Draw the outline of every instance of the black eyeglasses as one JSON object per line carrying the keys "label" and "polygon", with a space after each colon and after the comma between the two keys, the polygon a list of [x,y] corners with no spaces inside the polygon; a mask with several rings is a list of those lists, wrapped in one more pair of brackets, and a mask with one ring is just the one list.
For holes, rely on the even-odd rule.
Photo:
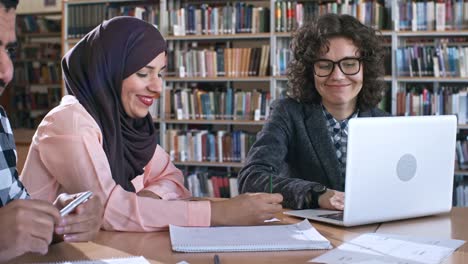
{"label": "black eyeglasses", "polygon": [[348,75],[354,75],[358,73],[360,69],[362,58],[350,58],[346,57],[338,61],[334,61],[326,59],[320,59],[315,61],[313,65],[314,74],[320,77],[324,77],[329,76],[333,71],[336,64],[339,68],[343,74]]}

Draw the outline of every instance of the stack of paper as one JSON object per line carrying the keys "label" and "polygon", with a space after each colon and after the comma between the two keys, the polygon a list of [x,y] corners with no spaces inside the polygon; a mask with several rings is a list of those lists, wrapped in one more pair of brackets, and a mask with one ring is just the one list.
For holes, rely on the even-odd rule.
{"label": "stack of paper", "polygon": [[357,263],[364,264],[370,263],[377,264],[399,264],[403,263],[416,264],[426,263],[427,264],[435,264],[440,263],[456,249],[465,243],[463,240],[442,239],[444,240],[396,235],[370,233],[372,234],[364,234],[352,240],[341,245],[337,248],[311,260],[314,262],[324,263],[345,264]]}

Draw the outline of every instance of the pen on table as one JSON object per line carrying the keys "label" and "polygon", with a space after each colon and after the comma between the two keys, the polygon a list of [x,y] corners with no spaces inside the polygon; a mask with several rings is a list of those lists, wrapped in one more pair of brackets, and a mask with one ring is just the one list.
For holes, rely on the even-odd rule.
{"label": "pen on table", "polygon": [[216,254],[214,256],[214,264],[221,264],[219,256]]}
{"label": "pen on table", "polygon": [[269,185],[270,189],[270,193],[272,193],[272,175],[270,175],[270,180]]}

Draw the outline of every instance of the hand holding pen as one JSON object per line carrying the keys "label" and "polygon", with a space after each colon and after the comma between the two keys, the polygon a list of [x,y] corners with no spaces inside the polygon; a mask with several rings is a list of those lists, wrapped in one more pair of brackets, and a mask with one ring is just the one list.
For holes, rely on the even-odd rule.
{"label": "hand holding pen", "polygon": [[83,203],[85,202],[91,197],[92,193],[91,191],[87,191],[80,194],[73,200],[60,210],[60,214],[62,217],[69,214],[72,211],[78,206]]}
{"label": "hand holding pen", "polygon": [[221,264],[219,256],[216,254],[214,256],[214,264]]}
{"label": "hand holding pen", "polygon": [[270,193],[273,193],[273,187],[272,180],[272,176],[270,173],[269,180],[269,189]]}
{"label": "hand holding pen", "polygon": [[65,194],[61,194],[57,199],[54,204],[60,209],[60,213],[62,217],[59,225],[55,227],[55,233],[58,235],[63,235],[63,240],[69,242],[88,241],[94,239],[100,228],[102,220],[103,210],[103,206],[99,198],[90,192],[86,192],[73,195]]}

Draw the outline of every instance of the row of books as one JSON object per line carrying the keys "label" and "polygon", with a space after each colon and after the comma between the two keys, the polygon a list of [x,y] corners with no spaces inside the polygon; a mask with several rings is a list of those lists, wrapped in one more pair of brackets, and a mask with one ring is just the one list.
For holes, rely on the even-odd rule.
{"label": "row of books", "polygon": [[462,170],[468,170],[468,142],[466,137],[463,138],[460,134],[456,142],[456,161],[457,169]]}
{"label": "row of books", "polygon": [[210,47],[207,49],[170,49],[168,53],[168,64],[167,75],[175,75],[179,77],[215,77],[219,76],[236,77],[259,76],[267,76],[270,72],[269,66],[270,64],[270,45],[262,45],[261,47],[249,48],[221,48]]}
{"label": "row of books", "polygon": [[18,16],[17,19],[19,31],[18,34],[33,33],[47,33],[54,32],[61,33],[61,20],[59,19],[48,18],[43,16],[29,15],[25,15],[23,16]]}
{"label": "row of books", "polygon": [[34,43],[22,44],[17,52],[14,60],[38,60],[45,59],[56,60],[60,60],[61,54],[61,45],[58,43],[32,42]]}
{"label": "row of books", "polygon": [[254,142],[256,137],[256,134],[240,131],[234,131],[230,132],[222,130],[214,132],[206,130],[197,130],[195,129],[186,131],[177,129],[167,129],[164,140],[166,148],[172,161],[184,161],[207,162],[242,162],[245,160],[247,153]]}
{"label": "row of books", "polygon": [[9,113],[9,118],[12,128],[19,128],[36,129],[42,120],[46,113],[47,112],[41,111],[41,115],[35,114],[33,115],[32,116],[30,112],[20,111],[13,113]]}
{"label": "row of books", "polygon": [[291,60],[293,55],[291,49],[289,48],[280,48],[276,50],[276,63],[275,67],[278,75],[286,75],[287,73],[287,66],[290,61]]}
{"label": "row of books", "polygon": [[[171,42],[169,44],[167,76],[174,75],[180,77],[217,77],[221,76],[236,77],[259,76],[267,76],[271,71],[269,68],[269,62],[270,58],[269,45],[264,45],[260,48],[225,48],[221,46],[210,46],[194,49],[189,48],[187,44],[175,44]],[[287,66],[292,57],[292,53],[289,47],[290,39],[282,39],[278,41],[278,47],[275,53],[274,75],[286,75],[287,70]],[[387,74],[391,74],[391,47],[385,47],[387,51],[385,58],[386,62],[385,64]],[[401,60],[409,60],[403,53]],[[409,71],[401,69],[402,75]],[[397,51],[399,56],[402,51]]]}
{"label": "row of books", "polygon": [[149,5],[147,6],[129,6],[119,5],[119,3],[94,3],[90,4],[78,4],[68,5],[67,38],[80,38],[96,27],[100,23],[116,16],[133,16],[148,22],[149,23],[157,25],[159,24],[159,9],[154,6]]}
{"label": "row of books", "polygon": [[355,1],[310,1],[301,3],[297,1],[277,1],[275,4],[275,28],[276,32],[289,32],[301,26],[308,21],[316,17],[327,13],[344,14],[348,14],[357,18],[363,23],[371,26],[377,29],[389,29],[391,26],[391,18],[390,13],[391,3],[384,3],[387,1],[379,1],[357,0]]}
{"label": "row of books", "polygon": [[198,7],[192,4],[176,9],[169,9],[168,13],[170,29],[169,27],[169,34],[174,36],[197,35],[214,35],[225,34],[248,33],[255,33],[270,32],[269,26],[270,12],[269,8],[265,7],[254,7],[253,5],[242,2],[228,3],[221,6],[217,6],[206,4],[202,4]]}
{"label": "row of books", "polygon": [[[209,35],[245,33],[253,33],[270,32],[269,21],[270,11],[268,7],[256,6],[242,2],[217,5],[202,4],[198,6],[191,4],[179,7],[182,4],[169,4],[168,10],[169,22],[169,34],[177,36],[190,35]],[[322,14],[329,13],[349,14],[355,16],[363,23],[379,29],[389,29],[391,24],[390,13],[390,4],[383,1],[375,1],[359,0],[357,1],[345,1],[341,2],[323,1],[315,1],[300,3],[297,1],[276,1],[275,6],[274,19],[276,32],[291,32],[296,28],[301,26],[307,21]]]}
{"label": "row of books", "polygon": [[403,1],[398,1],[397,6],[398,10],[395,12],[397,16],[396,30],[409,30],[416,31],[435,30],[439,31],[468,29],[468,1],[460,0],[447,0],[443,1],[437,0],[429,0],[419,1],[405,0]]}
{"label": "row of books", "polygon": [[154,100],[153,99],[153,104],[151,105],[149,109],[149,113],[153,119],[157,119],[160,118],[160,100],[159,98]]}
{"label": "row of books", "polygon": [[439,43],[435,46],[415,45],[396,49],[396,54],[397,76],[403,76],[420,77],[424,76],[439,77],[468,77],[468,46],[465,45],[449,46],[445,43]]}
{"label": "row of books", "polygon": [[442,86],[434,92],[424,86],[420,86],[407,89],[404,88],[397,92],[397,115],[404,115],[408,116],[419,115],[446,115],[453,114],[457,115],[459,124],[466,124],[468,119],[468,106],[467,91],[468,87],[458,87]]}
{"label": "row of books", "polygon": [[187,187],[191,193],[193,197],[208,197],[225,198],[229,198],[234,197],[238,195],[238,187],[237,178],[226,175],[218,176],[216,172],[211,172],[206,171],[202,172],[196,172],[189,174],[186,178]]}
{"label": "row of books", "polygon": [[203,119],[212,120],[216,119],[227,120],[252,120],[257,121],[266,119],[269,113],[270,93],[259,90],[250,90],[244,91],[238,90],[234,91],[232,88],[228,88],[224,91],[217,90],[213,91],[201,90],[197,89],[188,89],[171,91],[170,96],[171,107],[170,112],[170,116],[179,120],[190,119]]}
{"label": "row of books", "polygon": [[17,63],[15,66],[15,72],[13,81],[17,84],[55,84],[61,81],[61,73],[60,62],[51,62],[27,61],[23,63]]}
{"label": "row of books", "polygon": [[12,99],[15,109],[15,111],[20,111],[43,110],[48,110],[56,106],[60,102],[61,96],[61,87],[45,87],[47,86],[37,87],[31,87],[33,88],[27,87],[23,89],[15,88],[14,96]]}
{"label": "row of books", "polygon": [[33,86],[31,87],[27,86],[25,87],[14,87],[13,94],[10,99],[11,101],[12,111],[9,112],[10,121],[13,128],[36,128],[43,118],[49,111],[49,110],[58,105],[61,99],[61,89],[59,86],[55,87],[39,86]]}
{"label": "row of books", "polygon": [[463,175],[461,176],[456,176],[455,178],[454,197],[453,201],[453,205],[457,207],[467,207],[468,205],[468,180]]}

